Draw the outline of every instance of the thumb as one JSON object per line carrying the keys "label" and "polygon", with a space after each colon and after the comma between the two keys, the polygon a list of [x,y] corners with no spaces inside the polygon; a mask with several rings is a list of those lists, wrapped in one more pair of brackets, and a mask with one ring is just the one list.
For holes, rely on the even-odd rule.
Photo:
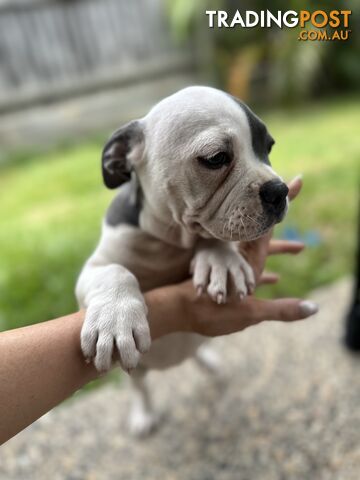
{"label": "thumb", "polygon": [[318,312],[318,305],[313,301],[294,298],[289,298],[270,300],[257,299],[253,297],[248,297],[248,301],[249,307],[252,311],[253,315],[254,323],[258,323],[267,320],[276,320],[288,322],[304,319]]}

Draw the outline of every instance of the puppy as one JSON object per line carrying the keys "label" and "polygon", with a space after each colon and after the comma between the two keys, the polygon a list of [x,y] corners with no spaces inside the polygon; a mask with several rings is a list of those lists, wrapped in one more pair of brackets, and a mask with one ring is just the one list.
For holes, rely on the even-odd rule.
{"label": "puppy", "polygon": [[282,220],[286,212],[288,188],[270,166],[269,155],[274,142],[265,125],[244,103],[217,89],[198,86],[183,89],[159,102],[144,118],[132,122],[118,129],[105,145],[102,155],[102,169],[105,185],[112,189],[121,187],[110,205],[103,222],[101,239],[95,251],[85,264],[77,282],[76,295],[80,306],[87,309],[81,336],[81,347],[86,358],[93,361],[99,372],[110,368],[114,348],[119,352],[121,366],[130,373],[136,394],[129,419],[131,431],[136,434],[148,433],[154,426],[157,419],[143,378],[149,368],[163,369],[175,365],[192,355],[211,369],[212,357],[203,345],[206,339],[196,334],[182,333],[172,334],[151,343],[146,306],[142,292],[164,285],[180,282],[187,278],[191,263],[194,285],[198,292],[207,292],[216,303],[224,303],[229,292],[229,278],[241,298],[252,292],[256,283],[252,269],[239,252],[237,242],[253,240],[263,235],[276,223]]}

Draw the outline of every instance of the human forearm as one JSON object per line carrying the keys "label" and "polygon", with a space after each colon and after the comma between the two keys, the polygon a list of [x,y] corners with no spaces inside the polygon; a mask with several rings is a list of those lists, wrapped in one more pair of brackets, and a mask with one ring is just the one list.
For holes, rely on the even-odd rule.
{"label": "human forearm", "polygon": [[[80,333],[84,317],[84,310],[80,312],[53,320],[22,328],[0,333],[0,413],[0,444],[7,440],[89,382],[97,377],[98,373],[92,364],[85,363],[80,346]],[[170,332],[180,329],[183,318],[181,307],[181,289],[178,295],[173,287],[153,291],[145,295],[149,310],[149,320],[153,340]]]}
{"label": "human forearm", "polygon": [[[0,444],[7,440],[89,382],[96,378],[98,374],[92,364],[85,363],[80,346],[80,333],[84,317],[84,310],[68,316],[0,334],[0,413]],[[149,311],[148,317],[152,340],[177,331],[190,331],[210,336],[223,335],[238,331],[267,319],[289,321],[305,318],[316,311],[316,306],[297,299],[269,300],[267,301],[249,297],[244,301],[233,301],[223,305],[217,305],[205,296],[197,298],[192,285],[189,281],[180,285],[165,287],[148,292],[145,296]]]}
{"label": "human forearm", "polygon": [[0,403],[1,418],[0,423],[0,442],[3,442],[28,425],[59,403],[85,384],[97,376],[94,366],[85,363],[81,354],[79,343],[83,314],[80,312],[75,314],[23,328],[0,333],[0,382],[1,386]]}

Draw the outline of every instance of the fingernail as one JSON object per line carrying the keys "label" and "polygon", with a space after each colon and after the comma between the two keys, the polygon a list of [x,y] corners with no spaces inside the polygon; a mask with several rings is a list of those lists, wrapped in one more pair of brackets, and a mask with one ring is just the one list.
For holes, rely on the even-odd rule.
{"label": "fingernail", "polygon": [[293,180],[294,181],[298,180],[302,180],[303,178],[303,173],[299,173],[301,174],[296,175]]}
{"label": "fingernail", "polygon": [[300,302],[300,307],[301,311],[304,315],[306,317],[310,316],[318,312],[319,308],[317,304],[314,302],[307,300]]}
{"label": "fingernail", "polygon": [[201,296],[202,295],[204,291],[203,286],[199,285],[201,286],[199,286],[196,288],[196,292],[197,296]]}

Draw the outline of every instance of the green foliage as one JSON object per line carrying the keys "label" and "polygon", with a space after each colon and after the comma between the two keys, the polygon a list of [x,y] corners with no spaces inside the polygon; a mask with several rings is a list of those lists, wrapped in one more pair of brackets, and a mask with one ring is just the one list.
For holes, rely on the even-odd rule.
{"label": "green foliage", "polygon": [[272,159],[274,168],[288,179],[299,173],[303,173],[305,182],[302,194],[291,206],[285,222],[279,226],[277,233],[279,237],[286,226],[297,227],[305,237],[307,231],[316,231],[320,235],[321,243],[318,247],[310,247],[302,254],[287,261],[280,257],[270,258],[268,268],[281,272],[284,281],[273,287],[267,289],[268,295],[303,295],[308,291],[334,280],[340,276],[353,271],[356,236],[356,210],[358,203],[360,172],[360,138],[355,132],[360,119],[359,110],[359,101],[348,100],[347,102],[334,102],[325,108],[317,106],[307,107],[302,110],[274,113],[266,118],[278,143],[274,148]]}
{"label": "green foliage", "polygon": [[[0,170],[0,251],[1,259],[0,282],[0,329],[6,329],[37,322],[66,314],[77,309],[73,293],[75,281],[82,264],[92,251],[99,236],[101,219],[113,193],[103,188],[99,165],[100,143],[92,142],[44,155],[34,156],[9,163]],[[359,163],[360,141],[358,133],[360,99],[353,99],[289,111],[268,112],[264,117],[277,141],[272,156],[274,168],[288,179],[300,172],[304,172],[305,184],[303,195],[292,205],[285,224],[295,226],[304,233],[309,229],[318,231],[322,239],[321,247],[311,248],[297,259],[271,258],[271,266],[283,274],[284,281],[272,289],[267,289],[268,294],[303,295],[309,290],[351,272],[355,231],[356,173]]]}
{"label": "green foliage", "polygon": [[0,327],[7,328],[28,324],[68,313],[76,309],[73,292],[75,280],[81,265],[96,243],[102,215],[111,195],[103,188],[100,176],[99,161],[100,144],[90,144],[29,159],[2,168],[0,174],[0,247],[1,257],[0,290],[2,294],[0,300]]}
{"label": "green foliage", "polygon": [[[349,41],[298,41],[300,27],[290,28],[240,28],[208,28],[206,10],[227,10],[230,21],[237,9],[243,15],[246,10],[259,11],[268,9],[274,13],[278,11],[322,10],[329,11],[338,8],[332,0],[273,0],[270,6],[268,0],[245,0],[241,3],[230,0],[166,0],[167,9],[172,29],[176,37],[185,40],[196,30],[203,29],[206,33],[207,40],[213,49],[212,65],[219,85],[228,87],[233,67],[241,58],[242,64],[239,74],[244,76],[251,67],[250,85],[250,98],[261,104],[267,103],[272,105],[277,103],[292,104],[300,104],[303,100],[312,96],[324,95],[335,90],[342,92],[347,89],[357,90],[360,84],[360,64],[358,60],[360,53],[359,31],[356,27],[360,12],[358,0],[349,0],[346,5],[346,10],[352,10],[350,21],[351,35]],[[305,30],[315,30],[309,23]],[[236,90],[234,83],[230,86]],[[260,85],[256,85],[260,77]]]}

